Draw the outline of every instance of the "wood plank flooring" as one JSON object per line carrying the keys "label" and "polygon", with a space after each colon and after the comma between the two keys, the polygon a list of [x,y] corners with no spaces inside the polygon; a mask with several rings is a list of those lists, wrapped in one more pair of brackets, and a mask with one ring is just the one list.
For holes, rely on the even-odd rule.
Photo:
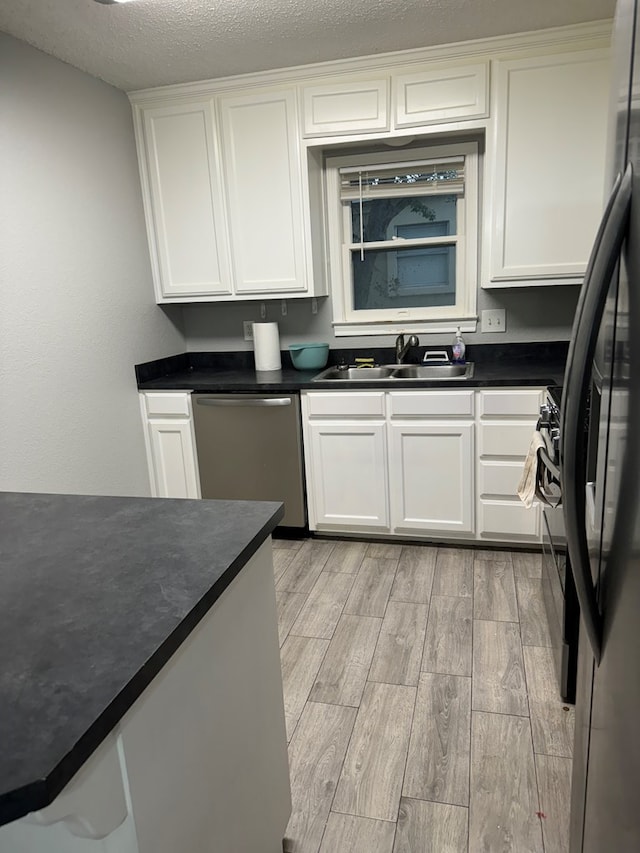
{"label": "wood plank flooring", "polygon": [[568,852],[568,822],[574,714],[558,697],[540,588],[540,555],[526,553],[333,540],[275,541],[273,546],[293,808],[283,847],[286,853],[556,853]]}

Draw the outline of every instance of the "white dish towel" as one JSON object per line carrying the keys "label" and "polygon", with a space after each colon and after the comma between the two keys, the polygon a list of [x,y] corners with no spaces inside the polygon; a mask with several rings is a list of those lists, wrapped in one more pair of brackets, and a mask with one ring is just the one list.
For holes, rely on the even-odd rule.
{"label": "white dish towel", "polygon": [[520,498],[527,508],[531,507],[536,496],[536,484],[538,460],[538,450],[546,445],[539,431],[535,430],[533,434],[529,450],[524,465],[523,473],[517,490]]}

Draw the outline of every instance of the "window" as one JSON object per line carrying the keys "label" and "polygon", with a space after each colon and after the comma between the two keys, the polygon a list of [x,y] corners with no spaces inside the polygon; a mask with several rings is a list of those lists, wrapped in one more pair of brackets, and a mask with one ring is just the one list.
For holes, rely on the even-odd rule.
{"label": "window", "polygon": [[476,314],[477,254],[477,142],[467,142],[405,151],[395,155],[376,153],[327,158],[328,226],[335,334],[339,335],[394,333],[398,331],[451,331],[460,326],[465,330],[475,330]]}

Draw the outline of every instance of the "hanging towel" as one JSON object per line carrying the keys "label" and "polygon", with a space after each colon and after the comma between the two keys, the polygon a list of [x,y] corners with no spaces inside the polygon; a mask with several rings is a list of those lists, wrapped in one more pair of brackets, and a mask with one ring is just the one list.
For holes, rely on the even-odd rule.
{"label": "hanging towel", "polygon": [[538,450],[545,446],[544,440],[538,430],[534,430],[528,454],[525,461],[523,473],[517,490],[520,498],[527,508],[531,507],[536,496],[536,490],[538,459]]}

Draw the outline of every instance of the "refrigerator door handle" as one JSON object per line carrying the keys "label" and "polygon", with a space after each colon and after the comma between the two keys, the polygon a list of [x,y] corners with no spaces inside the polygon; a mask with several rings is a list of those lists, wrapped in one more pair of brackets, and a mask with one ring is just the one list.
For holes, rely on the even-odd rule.
{"label": "refrigerator door handle", "polygon": [[632,189],[632,167],[629,163],[624,174],[617,177],[596,237],[582,287],[573,326],[564,380],[561,413],[561,480],[568,550],[583,622],[596,660],[599,664],[601,649],[601,620],[591,573],[589,550],[586,529],[586,472],[585,467],[586,449],[584,421],[587,408],[591,371],[599,331],[611,279],[617,263],[627,229]]}

